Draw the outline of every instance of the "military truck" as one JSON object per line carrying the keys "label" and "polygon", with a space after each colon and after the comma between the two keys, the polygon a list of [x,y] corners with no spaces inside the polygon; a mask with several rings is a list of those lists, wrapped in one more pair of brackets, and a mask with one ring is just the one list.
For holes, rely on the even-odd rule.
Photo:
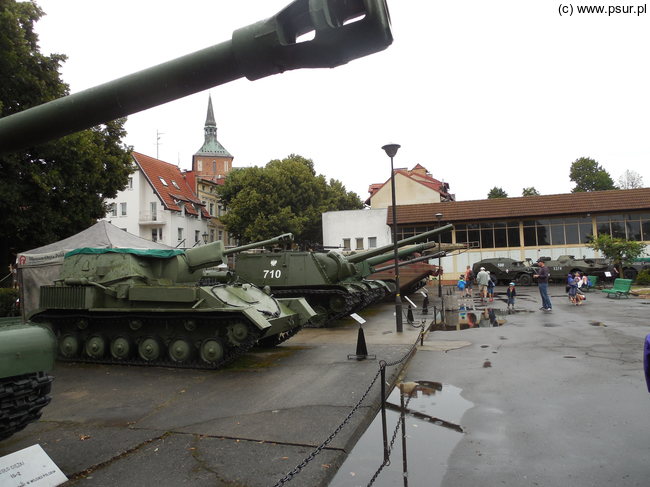
{"label": "military truck", "polygon": [[638,273],[644,270],[650,270],[650,257],[642,257],[636,259],[631,263],[623,265],[623,277],[626,279],[630,279],[635,280]]}
{"label": "military truck", "polygon": [[519,285],[528,286],[533,283],[533,276],[536,270],[529,259],[525,261],[519,261],[509,258],[499,257],[497,258],[487,258],[475,263],[472,268],[474,275],[478,274],[481,267],[484,267],[490,274],[491,279],[496,283],[507,284],[510,282],[514,282]]}
{"label": "military truck", "polygon": [[50,394],[53,378],[48,373],[53,367],[55,357],[56,343],[54,336],[49,329],[24,322],[18,317],[0,318],[0,440],[7,438],[41,417],[41,410],[51,402]]}

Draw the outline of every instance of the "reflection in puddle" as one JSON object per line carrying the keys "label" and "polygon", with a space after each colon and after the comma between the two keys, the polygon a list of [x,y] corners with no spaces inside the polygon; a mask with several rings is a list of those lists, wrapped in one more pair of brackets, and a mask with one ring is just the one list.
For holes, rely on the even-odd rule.
{"label": "reflection in puddle", "polygon": [[[406,424],[408,468],[408,485],[434,487],[440,485],[445,474],[449,457],[463,435],[460,423],[463,414],[474,404],[461,397],[461,389],[450,385],[429,381],[406,382],[402,387],[407,401]],[[383,442],[381,416],[379,413],[350,453],[332,481],[329,487],[347,487],[366,486],[383,461]],[[401,429],[392,448],[389,465],[384,468],[373,485],[379,487],[391,487],[403,485],[401,434]],[[387,420],[389,441],[396,426],[400,419],[400,390],[395,388],[387,400]]]}
{"label": "reflection in puddle", "polygon": [[483,310],[475,310],[469,311],[462,305],[458,311],[454,312],[450,311],[446,313],[446,323],[442,323],[434,324],[429,328],[433,331],[446,331],[463,330],[471,328],[476,328],[499,327],[506,323],[506,320],[498,317],[508,314],[506,311],[492,308],[486,308]]}

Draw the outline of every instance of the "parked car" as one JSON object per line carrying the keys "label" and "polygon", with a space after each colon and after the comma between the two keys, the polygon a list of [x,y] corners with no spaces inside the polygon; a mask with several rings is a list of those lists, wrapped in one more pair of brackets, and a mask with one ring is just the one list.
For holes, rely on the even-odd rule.
{"label": "parked car", "polygon": [[474,275],[478,274],[481,267],[485,267],[486,271],[490,273],[492,280],[496,283],[508,284],[510,282],[515,282],[520,285],[528,286],[533,283],[533,276],[536,272],[536,268],[529,259],[526,261],[518,261],[510,258],[501,257],[497,258],[490,258],[484,259],[475,263],[472,268]]}

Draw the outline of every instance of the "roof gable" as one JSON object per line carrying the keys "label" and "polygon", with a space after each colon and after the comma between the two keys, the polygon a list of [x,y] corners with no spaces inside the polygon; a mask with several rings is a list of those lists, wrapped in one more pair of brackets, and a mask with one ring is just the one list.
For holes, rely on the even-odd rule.
{"label": "roof gable", "polygon": [[158,195],[166,209],[174,211],[180,211],[184,209],[188,215],[198,216],[198,212],[195,206],[196,205],[201,209],[203,217],[208,218],[209,216],[202,204],[178,167],[174,165],[145,155],[134,151],[132,157],[147,179],[156,194]]}

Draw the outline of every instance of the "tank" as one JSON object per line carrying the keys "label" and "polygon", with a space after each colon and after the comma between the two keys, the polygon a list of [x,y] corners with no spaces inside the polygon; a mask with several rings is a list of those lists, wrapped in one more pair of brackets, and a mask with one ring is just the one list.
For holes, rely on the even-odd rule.
{"label": "tank", "polygon": [[[235,272],[239,279],[250,282],[258,286],[269,286],[274,296],[289,297],[305,297],[317,314],[307,326],[322,327],[339,318],[355,312],[395,291],[395,286],[381,280],[370,280],[365,278],[372,272],[372,266],[390,259],[394,257],[394,253],[389,251],[394,248],[393,243],[378,248],[346,256],[334,250],[325,253],[302,251],[282,251],[258,253],[241,253],[236,257]],[[452,224],[424,233],[397,242],[400,248],[426,239],[440,232],[452,229]],[[423,245],[400,250],[403,256],[425,249],[432,244]]]}
{"label": "tank", "polygon": [[41,411],[50,401],[49,395],[53,378],[48,373],[53,368],[56,346],[55,338],[50,330],[28,323],[23,323],[21,319],[17,318],[0,318],[0,440],[6,439],[41,417]]}
{"label": "tank", "polygon": [[66,254],[60,277],[53,286],[41,286],[40,307],[31,317],[34,322],[46,324],[54,331],[58,342],[58,358],[66,361],[199,368],[218,368],[229,362],[258,343],[276,344],[296,333],[315,313],[305,299],[297,297],[276,299],[250,283],[232,283],[232,276],[225,273],[221,282],[206,286],[199,285],[204,269],[222,264],[228,255],[261,245],[285,242],[293,237],[290,233],[269,240],[226,250],[221,241],[188,250],[149,250],[80,248]]}
{"label": "tank", "polygon": [[[389,13],[385,0],[295,0],[277,14],[267,19],[236,30],[230,40],[115,80],[5,117],[0,120],[0,153],[21,149],[119,118],[219,85],[244,77],[253,80],[295,69],[306,68],[336,67],[352,60],[387,48],[392,42]],[[300,36],[313,32],[313,38],[303,41]]]}
{"label": "tank", "polygon": [[510,282],[514,282],[520,285],[529,286],[533,283],[533,276],[536,272],[536,268],[528,261],[519,261],[509,258],[500,257],[496,258],[487,258],[475,263],[472,268],[475,275],[479,272],[480,268],[484,267],[490,274],[491,279],[497,283],[501,283],[506,285]]}

